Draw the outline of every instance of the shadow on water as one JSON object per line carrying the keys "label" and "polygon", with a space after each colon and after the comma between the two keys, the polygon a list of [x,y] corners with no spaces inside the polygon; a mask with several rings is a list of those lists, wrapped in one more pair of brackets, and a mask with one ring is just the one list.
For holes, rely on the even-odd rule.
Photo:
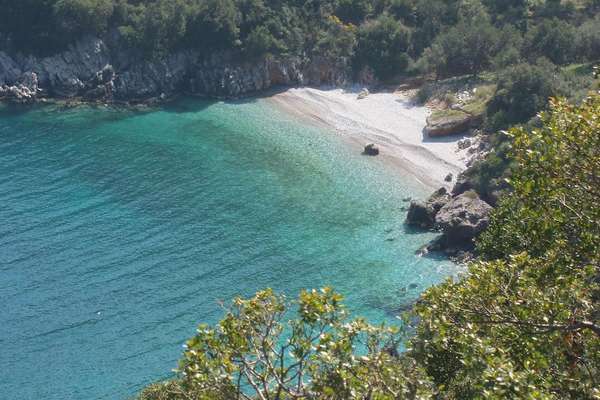
{"label": "shadow on water", "polygon": [[260,92],[253,92],[234,99],[217,99],[209,97],[188,95],[177,98],[169,102],[163,104],[157,107],[159,110],[172,113],[178,113],[199,112],[217,103],[224,103],[230,105],[238,105],[253,104],[260,100],[266,99],[284,92],[289,89],[289,87],[283,86],[276,86],[276,87]]}
{"label": "shadow on water", "polygon": [[200,112],[219,102],[213,99],[201,97],[185,96],[173,100],[156,106],[153,111],[163,111],[169,113],[179,114]]}

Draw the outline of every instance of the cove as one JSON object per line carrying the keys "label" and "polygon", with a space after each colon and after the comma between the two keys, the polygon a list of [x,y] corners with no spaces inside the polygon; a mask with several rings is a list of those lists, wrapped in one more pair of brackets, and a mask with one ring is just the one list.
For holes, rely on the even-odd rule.
{"label": "cove", "polygon": [[455,273],[457,266],[441,258],[416,256],[415,252],[434,236],[405,229],[405,198],[425,197],[429,190],[373,158],[363,156],[334,133],[301,123],[260,99],[227,103],[184,99],[159,109],[145,112],[88,106],[67,109],[51,106],[23,109],[0,109],[0,295],[3,305],[0,315],[0,362],[4,369],[0,382],[0,398],[25,399],[107,399],[128,398],[152,381],[169,377],[168,371],[176,367],[182,345],[200,322],[215,323],[222,314],[221,302],[268,287],[293,297],[303,288],[331,286],[344,295],[350,311],[373,322],[395,322],[395,316],[429,286]]}

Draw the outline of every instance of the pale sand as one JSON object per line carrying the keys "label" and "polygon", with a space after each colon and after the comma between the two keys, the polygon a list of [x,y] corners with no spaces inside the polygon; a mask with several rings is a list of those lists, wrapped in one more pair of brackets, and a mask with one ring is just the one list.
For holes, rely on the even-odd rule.
{"label": "pale sand", "polygon": [[458,151],[457,143],[463,136],[457,136],[435,139],[428,138],[423,133],[427,117],[430,112],[428,108],[411,104],[407,96],[400,92],[386,92],[372,93],[364,99],[358,100],[358,90],[299,88],[293,88],[274,95],[269,100],[287,112],[333,130],[348,139],[360,152],[366,143],[376,143],[380,148],[382,154],[378,158],[412,175],[419,182],[431,188],[449,187],[453,184],[443,181],[447,174],[451,173],[456,177],[465,167],[466,151]]}

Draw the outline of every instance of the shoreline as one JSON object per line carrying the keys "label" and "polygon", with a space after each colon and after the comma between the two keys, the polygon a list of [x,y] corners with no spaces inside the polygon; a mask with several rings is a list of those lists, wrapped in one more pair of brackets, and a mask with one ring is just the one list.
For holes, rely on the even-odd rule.
{"label": "shoreline", "polygon": [[[413,105],[405,92],[397,91],[380,91],[369,94],[366,98],[358,100],[357,96],[359,91],[350,89],[320,89],[304,87],[305,88],[291,88],[267,97],[267,101],[279,109],[308,123],[330,130],[347,140],[349,144],[361,152],[367,143],[375,143],[381,150],[380,156],[375,157],[397,170],[401,170],[413,176],[419,183],[432,190],[444,187],[451,189],[458,174],[466,169],[466,151],[458,149],[458,141],[466,136],[459,135],[437,138],[429,138],[422,132],[426,125],[426,119],[431,111],[428,107]],[[445,178],[450,172],[455,178],[448,183]]]}
{"label": "shoreline", "polygon": [[[458,141],[468,135],[456,135],[438,138],[427,137],[423,131],[426,125],[426,118],[432,113],[430,108],[413,104],[406,92],[398,90],[380,90],[369,94],[366,98],[358,99],[359,88],[355,86],[350,88],[339,88],[289,87],[241,97],[245,98],[262,99],[289,115],[338,135],[358,152],[362,152],[366,144],[374,143],[380,148],[381,152],[377,159],[395,170],[408,174],[428,190],[436,190],[441,187],[452,188],[458,175],[467,168],[467,151],[458,149]],[[136,109],[150,107],[158,107],[181,96],[171,96],[166,98],[138,102],[92,101],[81,98],[62,99],[52,98],[38,99],[32,103],[20,104],[26,107],[37,104],[55,105],[69,108],[84,105],[93,105],[101,107],[116,106]],[[448,182],[444,178],[449,174],[453,174],[453,180]],[[2,101],[2,105],[13,103]]]}

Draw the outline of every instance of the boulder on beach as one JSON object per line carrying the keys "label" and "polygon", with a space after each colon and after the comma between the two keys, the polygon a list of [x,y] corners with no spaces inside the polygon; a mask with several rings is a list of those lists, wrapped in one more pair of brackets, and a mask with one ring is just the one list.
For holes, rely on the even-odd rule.
{"label": "boulder on beach", "polygon": [[458,110],[448,110],[444,112],[435,112],[427,118],[427,124],[424,131],[429,137],[440,137],[463,133],[472,128],[479,126],[483,120],[483,115],[474,115]]}
{"label": "boulder on beach", "polygon": [[380,153],[379,147],[372,143],[365,145],[363,153],[364,155],[375,156],[379,155]]}

